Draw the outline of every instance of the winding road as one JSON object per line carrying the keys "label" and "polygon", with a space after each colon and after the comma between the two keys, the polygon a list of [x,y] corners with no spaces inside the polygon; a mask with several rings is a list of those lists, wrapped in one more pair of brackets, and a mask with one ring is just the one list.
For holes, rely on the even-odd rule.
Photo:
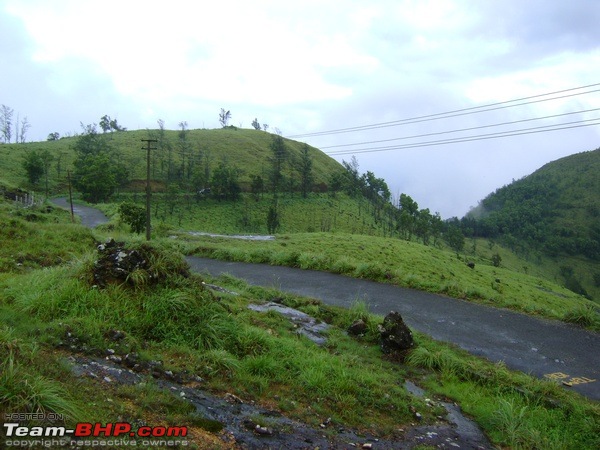
{"label": "winding road", "polygon": [[[108,219],[103,212],[95,208],[74,204],[73,209],[74,214],[78,215],[81,220],[81,224],[87,227],[93,228],[104,223],[108,222]],[[65,198],[56,198],[51,200],[51,202],[60,207],[70,210],[69,201]]]}
{"label": "winding road", "polygon": [[[482,305],[416,290],[328,273],[260,264],[229,262],[191,256],[186,259],[194,271],[215,276],[225,273],[244,280],[253,285],[276,288],[283,291],[318,299],[327,304],[348,307],[358,299],[366,302],[371,312],[384,315],[392,310],[400,312],[407,324],[413,329],[439,340],[453,343],[475,355],[481,356],[495,362],[502,361],[509,367],[541,378],[552,379],[591,399],[600,400],[600,334],[588,331],[569,324],[534,317],[507,310]],[[74,212],[82,217],[82,224],[92,227],[104,222],[98,214],[104,214],[92,208],[77,206]],[[59,198],[55,203],[65,207],[66,201],[61,205]]]}

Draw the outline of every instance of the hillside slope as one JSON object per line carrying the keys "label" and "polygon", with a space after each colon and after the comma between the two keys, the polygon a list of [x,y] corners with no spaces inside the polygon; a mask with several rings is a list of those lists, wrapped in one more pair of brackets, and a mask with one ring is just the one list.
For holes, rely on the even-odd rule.
{"label": "hillside slope", "polygon": [[[499,189],[482,200],[479,206],[462,221],[474,231],[476,236],[495,239],[524,254],[535,254],[537,259],[547,255],[558,264],[559,275],[573,288],[577,289],[578,277],[591,288],[597,288],[600,283],[600,217],[600,149],[565,157],[547,164],[532,174]],[[573,266],[588,264],[587,273],[577,273]],[[595,268],[591,274],[589,264]]]}
{"label": "hillside slope", "polygon": [[[188,130],[186,137],[187,168],[190,160],[194,163],[196,170],[205,170],[206,165],[212,170],[222,161],[226,160],[230,164],[241,170],[240,183],[247,186],[252,175],[260,175],[265,179],[270,167],[272,154],[270,147],[274,134],[262,131],[228,127],[221,129],[204,129]],[[0,159],[1,177],[7,183],[22,186],[26,180],[26,173],[23,167],[23,160],[26,153],[34,150],[40,152],[48,151],[52,158],[50,163],[49,180],[50,189],[56,188],[60,189],[65,183],[68,170],[72,169],[75,153],[73,149],[77,137],[71,137],[53,141],[37,142],[21,144],[0,144]],[[145,179],[146,161],[142,139],[159,138],[159,130],[136,130],[108,133],[104,136],[118,152],[121,159],[129,169],[131,179]],[[170,153],[173,167],[177,170],[181,165],[182,145],[180,141],[180,131],[165,130],[159,150],[152,153],[152,179],[161,180],[165,177],[166,161]],[[341,164],[317,149],[309,146],[309,154],[313,163],[312,169],[315,186],[326,183],[333,172],[342,170]],[[288,151],[288,157],[283,169],[284,173],[290,174],[295,161],[299,159],[303,143],[283,138]],[[42,181],[37,190],[44,188]]]}

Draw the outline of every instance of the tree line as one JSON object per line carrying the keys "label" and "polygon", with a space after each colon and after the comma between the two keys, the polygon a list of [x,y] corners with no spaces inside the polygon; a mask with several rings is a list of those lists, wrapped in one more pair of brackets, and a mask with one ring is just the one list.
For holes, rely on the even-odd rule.
{"label": "tree line", "polygon": [[443,221],[439,213],[433,213],[427,208],[419,208],[418,203],[407,194],[402,193],[394,200],[385,179],[376,177],[372,171],[360,174],[357,160],[354,156],[350,162],[342,161],[343,171],[332,174],[328,187],[331,195],[335,196],[337,192],[343,192],[351,197],[361,199],[364,203],[369,212],[389,236],[394,236],[407,240],[417,240],[426,245],[438,245],[441,238],[454,250],[458,252],[462,251],[464,247],[464,236],[461,229],[454,224]]}

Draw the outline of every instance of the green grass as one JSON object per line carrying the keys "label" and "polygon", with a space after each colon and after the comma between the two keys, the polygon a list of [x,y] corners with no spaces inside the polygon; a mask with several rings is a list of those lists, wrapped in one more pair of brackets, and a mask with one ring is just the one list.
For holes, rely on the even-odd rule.
{"label": "green grass", "polygon": [[425,339],[418,335],[419,345],[409,357],[409,365],[428,370],[435,370],[435,375],[423,378],[423,386],[432,392],[459,401],[462,410],[476,420],[493,442],[511,448],[575,449],[580,448],[593,449],[600,445],[600,422],[600,409],[596,401],[585,404],[578,401],[557,384],[531,378],[526,375],[510,371],[502,364],[494,364],[466,355],[463,351]]}
{"label": "green grass", "polygon": [[[189,130],[188,141],[197,166],[204,164],[207,156],[211,169],[216,168],[221,160],[226,160],[242,171],[240,178],[242,186],[249,189],[251,175],[261,175],[266,181],[270,165],[268,159],[271,155],[270,144],[272,140],[272,134],[262,131],[246,129],[227,128],[227,129],[205,129]],[[66,192],[67,186],[66,180],[67,170],[72,170],[75,157],[73,146],[77,137],[70,137],[52,141],[36,142],[21,144],[5,144],[0,147],[0,159],[2,163],[2,178],[6,183],[17,186],[25,186],[26,174],[22,164],[25,153],[32,150],[43,151],[48,150],[54,157],[49,176],[50,193]],[[145,185],[139,181],[146,178],[146,163],[145,152],[141,151],[142,144],[141,139],[148,139],[149,135],[148,130],[135,130],[113,133],[107,136],[111,143],[118,151],[121,159],[130,170],[131,188],[143,191]],[[327,183],[329,177],[332,172],[341,170],[341,166],[337,161],[314,148],[310,147],[310,154],[313,159],[313,173],[316,184]],[[154,180],[164,179],[167,151],[152,153],[153,171],[151,175]],[[164,134],[173,147],[172,156],[172,163],[174,170],[181,166],[178,131],[167,130]],[[284,138],[291,159],[299,157],[303,143]],[[36,186],[29,186],[38,192],[44,192],[44,182]],[[59,176],[57,165],[59,155],[61,159],[61,171]],[[197,161],[199,152],[205,153],[202,162]],[[292,171],[286,166],[283,171],[289,175]]]}
{"label": "green grass", "polygon": [[[155,286],[149,291],[132,290],[125,285],[113,286],[104,290],[90,288],[79,265],[40,270],[34,274],[17,276],[3,283],[3,302],[16,310],[52,327],[56,340],[62,340],[68,334],[70,342],[76,341],[80,350],[95,353],[112,344],[104,338],[110,329],[123,329],[129,338],[117,352],[121,354],[137,350],[140,342],[145,342],[161,353],[183,350],[194,356],[196,366],[204,376],[214,377],[214,389],[226,389],[221,374],[228,373],[229,387],[248,398],[272,397],[279,391],[272,386],[282,385],[294,395],[294,401],[307,406],[317,392],[320,411],[353,426],[360,426],[360,418],[355,411],[376,406],[373,417],[384,424],[389,421],[406,422],[409,418],[406,407],[409,398],[398,383],[398,373],[391,372],[373,373],[371,365],[380,362],[364,360],[359,366],[343,355],[332,354],[330,349],[321,349],[307,340],[297,336],[292,328],[285,325],[282,318],[271,315],[264,319],[259,314],[246,311],[246,297],[218,301],[194,279],[171,279],[166,286]],[[272,324],[273,328],[263,326],[263,319]],[[392,396],[384,400],[384,392],[393,392]],[[27,287],[23,287],[24,276],[28,279]],[[388,417],[389,410],[397,411]]]}
{"label": "green grass", "polygon": [[[597,312],[596,304],[546,279],[501,267],[495,267],[486,259],[457,255],[453,252],[417,243],[373,236],[366,236],[337,233],[307,233],[303,234],[278,235],[277,241],[243,241],[220,238],[198,237],[184,245],[185,252],[221,259],[287,265],[304,269],[329,271],[355,277],[390,283],[501,307],[505,307],[530,314],[577,323],[592,329],[600,330],[600,319]],[[475,260],[475,269],[469,268],[465,262]],[[584,319],[577,319],[583,311]]]}
{"label": "green grass", "polygon": [[4,219],[0,231],[0,272],[23,273],[32,268],[47,267],[54,266],[68,261],[85,251],[94,243],[94,239],[90,231],[75,224],[66,223],[67,213],[61,209],[50,206],[41,206],[30,208],[13,208],[4,203],[0,203],[0,213]]}
{"label": "green grass", "polygon": [[[267,234],[267,213],[273,201],[271,195],[265,195],[257,200],[250,194],[243,194],[240,200],[236,202],[216,200],[212,198],[197,200],[193,195],[175,194],[168,196],[155,193],[152,197],[152,225],[178,230],[193,231],[221,234]],[[312,193],[305,199],[298,195],[283,194],[278,200],[279,217],[281,225],[277,233],[328,232],[339,232],[368,235],[389,235],[382,222],[375,219],[366,200],[339,194],[334,198],[327,194]],[[115,203],[94,205],[119,222],[117,214],[117,205],[123,201],[134,201],[141,205],[145,197],[141,194],[119,194],[111,200]]]}
{"label": "green grass", "polygon": [[[325,416],[344,427],[354,427],[382,436],[394,436],[395,430],[414,421],[413,410],[422,413],[425,423],[433,423],[442,410],[408,394],[402,385],[408,377],[427,389],[430,397],[455,400],[486,432],[495,445],[517,448],[545,448],[590,449],[598,447],[600,412],[598,405],[547,381],[537,380],[417,334],[418,345],[404,365],[383,359],[376,334],[381,318],[370,314],[364,302],[356,301],[349,310],[324,306],[317,301],[256,287],[226,276],[209,280],[239,294],[213,293],[203,287],[201,278],[180,272],[178,251],[196,250],[208,254],[297,265],[416,286],[442,289],[486,301],[486,277],[499,278],[507,297],[518,290],[561,294],[553,296],[564,301],[568,292],[533,277],[477,262],[473,270],[453,253],[398,240],[337,233],[281,235],[273,242],[242,242],[200,237],[189,243],[167,237],[153,243],[149,267],[126,282],[108,284],[106,288],[94,287],[91,277],[95,259],[95,240],[105,240],[106,234],[69,225],[67,214],[48,212],[50,219],[37,221],[34,235],[18,210],[0,201],[0,216],[4,221],[17,220],[10,233],[24,233],[22,239],[13,239],[7,258],[21,251],[34,254],[47,246],[64,260],[59,264],[36,264],[0,273],[0,365],[0,412],[44,411],[65,414],[69,426],[79,421],[114,422],[118,416],[128,421],[185,425],[214,434],[223,425],[205,419],[183,402],[151,382],[133,387],[117,387],[74,376],[65,360],[74,352],[102,356],[111,347],[117,356],[137,352],[141,361],[161,360],[165,369],[197,374],[205,379],[205,388],[219,395],[229,392],[247,400],[282,410],[285,414],[317,426]],[[293,324],[275,312],[260,313],[249,310],[246,305],[277,299],[332,325],[324,348],[297,334]],[[368,332],[363,337],[352,339],[344,331],[357,318],[367,321]],[[572,314],[571,320],[582,322],[588,313],[585,301],[581,311]],[[126,337],[117,343],[109,338],[110,330],[122,330]],[[128,245],[140,249],[144,237],[130,238]],[[117,226],[110,231],[122,238],[132,237]],[[58,232],[64,239],[52,240]]]}

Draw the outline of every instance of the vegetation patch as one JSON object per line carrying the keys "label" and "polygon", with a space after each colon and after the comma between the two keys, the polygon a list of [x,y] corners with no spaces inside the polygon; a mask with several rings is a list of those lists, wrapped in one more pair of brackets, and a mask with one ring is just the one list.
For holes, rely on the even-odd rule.
{"label": "vegetation patch", "polygon": [[305,233],[281,236],[275,241],[244,241],[220,238],[196,237],[181,247],[183,252],[219,259],[265,263],[325,271],[439,293],[454,297],[560,320],[566,320],[594,330],[600,330],[600,324],[596,304],[569,290],[539,276],[495,266],[491,261],[478,260],[474,268],[468,267],[464,258],[452,252],[413,242],[373,236],[363,236],[338,233]]}

